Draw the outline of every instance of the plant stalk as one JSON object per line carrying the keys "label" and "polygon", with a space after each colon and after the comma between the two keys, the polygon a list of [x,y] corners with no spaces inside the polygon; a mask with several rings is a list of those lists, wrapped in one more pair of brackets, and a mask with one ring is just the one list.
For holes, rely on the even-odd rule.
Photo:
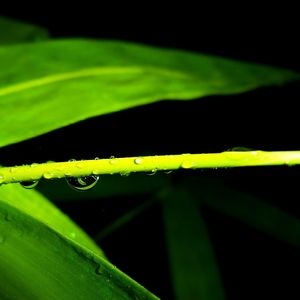
{"label": "plant stalk", "polygon": [[42,178],[49,179],[68,177],[82,177],[91,175],[112,174],[116,174],[127,175],[133,172],[145,172],[154,174],[158,171],[165,171],[181,169],[221,168],[257,166],[263,166],[286,165],[291,166],[300,164],[300,151],[279,151],[269,152],[268,151],[228,151],[220,153],[198,154],[165,155],[161,156],[152,156],[117,158],[86,160],[62,162],[52,162],[10,167],[0,167],[0,184],[14,183],[18,182],[38,180]]}

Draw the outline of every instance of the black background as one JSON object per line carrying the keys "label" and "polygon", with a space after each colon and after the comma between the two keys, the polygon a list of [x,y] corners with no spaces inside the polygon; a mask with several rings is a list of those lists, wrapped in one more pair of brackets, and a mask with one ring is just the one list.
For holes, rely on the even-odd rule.
{"label": "black background", "polygon": [[[265,88],[240,95],[221,97],[209,97],[193,102],[163,102],[88,120],[31,140],[1,149],[0,154],[4,164],[10,165],[52,160],[58,161],[74,158],[85,158],[150,154],[217,152],[239,146],[268,150],[300,150],[298,127],[298,104],[300,92],[299,84],[290,84],[284,87]],[[225,10],[217,4],[211,9],[181,4],[168,7],[155,6],[151,3],[143,3],[142,7],[125,8],[116,3],[111,8],[94,6],[69,10],[57,8],[52,12],[49,4],[35,12],[17,13],[10,10],[1,14],[34,23],[48,28],[53,37],[81,36],[95,38],[120,39],[166,47],[178,48],[279,66],[300,71],[298,36],[299,24],[292,7],[287,10],[280,7],[275,11],[268,8],[245,6],[237,12],[233,9]],[[205,208],[204,214],[216,253],[228,299],[258,299],[276,296],[285,298],[300,296],[298,285],[300,262],[299,249],[277,241],[238,222]],[[171,299],[172,295],[160,208],[155,206],[109,238],[101,245],[114,263],[139,282],[164,299]],[[269,202],[299,216],[298,192],[299,168],[280,168],[220,170],[202,172],[199,176],[215,176],[224,178],[234,187],[265,198]],[[87,205],[78,204],[61,204],[61,208],[68,213],[93,236],[100,227],[91,220],[104,219],[108,222],[116,217],[116,205],[120,214],[138,203],[140,199],[126,198],[109,200],[100,202],[91,202]],[[137,139],[137,129],[143,132]]]}

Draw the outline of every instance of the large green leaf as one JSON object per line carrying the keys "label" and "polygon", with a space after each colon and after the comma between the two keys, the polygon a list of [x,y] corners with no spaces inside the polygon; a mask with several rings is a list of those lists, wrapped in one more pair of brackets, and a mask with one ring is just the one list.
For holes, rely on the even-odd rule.
{"label": "large green leaf", "polygon": [[156,297],[113,266],[106,260],[96,255],[63,236],[42,223],[21,212],[14,207],[0,201],[0,298],[4,300],[18,299],[27,300],[37,299],[50,300],[71,300],[129,299],[157,299]]}
{"label": "large green leaf", "polygon": [[74,241],[82,246],[87,248],[100,256],[104,256],[102,251],[92,239],[65,214],[64,214],[49,201],[35,190],[27,190],[17,184],[8,184],[0,187],[0,202],[4,202],[16,208],[26,214],[27,214],[45,224],[49,227],[58,232],[66,238]]}
{"label": "large green leaf", "polygon": [[76,122],[93,116],[105,114],[165,99],[178,99],[187,100],[209,95],[239,93],[263,86],[282,83],[292,80],[299,79],[299,75],[289,71],[270,67],[219,58],[207,55],[195,54],[177,50],[169,50],[116,41],[103,41],[76,39],[68,39],[4,47],[0,47],[0,147],[24,140]]}
{"label": "large green leaf", "polygon": [[3,17],[0,16],[0,44],[11,44],[23,42],[31,42],[43,40],[48,38],[48,34],[46,30],[38,26],[27,23]]}
{"label": "large green leaf", "polygon": [[198,210],[198,208],[191,194],[185,189],[178,188],[164,194],[162,201],[165,225],[167,245],[168,245],[171,271],[176,299],[180,300],[193,299],[215,300],[224,299],[224,294],[219,274],[213,253],[213,250],[208,237],[204,222]]}
{"label": "large green leaf", "polygon": [[300,220],[284,211],[258,198],[225,186],[221,181],[217,180],[198,180],[193,183],[191,179],[188,184],[188,185],[191,190],[198,195],[199,203],[204,204],[232,217],[254,228],[285,242],[300,246]]}

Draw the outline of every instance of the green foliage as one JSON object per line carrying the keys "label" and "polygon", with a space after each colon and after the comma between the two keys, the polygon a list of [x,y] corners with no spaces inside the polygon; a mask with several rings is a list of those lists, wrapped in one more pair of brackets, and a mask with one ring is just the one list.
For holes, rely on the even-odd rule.
{"label": "green foliage", "polygon": [[219,274],[212,249],[204,222],[198,210],[192,194],[187,191],[185,186],[182,188],[174,188],[172,191],[163,193],[162,198],[162,205],[164,209],[164,216],[166,236],[167,241],[174,288],[177,300],[192,299],[220,300],[225,298]]}
{"label": "green foliage", "polygon": [[78,39],[68,39],[64,40],[53,40],[31,44],[24,44],[0,48],[0,70],[6,70],[0,73],[0,147],[21,141],[88,118],[113,112],[166,99],[177,100],[187,100],[212,95],[239,93],[263,86],[275,84],[282,84],[288,81],[299,79],[299,75],[290,71],[236,61],[205,55],[189,53],[177,50],[168,50],[117,41],[102,41]]}
{"label": "green foliage", "polygon": [[[216,181],[199,183],[199,178],[187,175],[186,180],[179,183],[158,175],[149,177],[135,175],[131,177],[117,178],[113,176],[103,179],[101,186],[84,195],[68,189],[59,182],[42,183],[39,189],[43,195],[35,191],[29,191],[13,184],[0,186],[0,299],[158,299],[154,295],[117,269],[107,260],[102,251],[92,239],[44,196],[56,201],[76,201],[126,195],[152,195],[150,202],[145,202],[112,223],[98,234],[99,240],[126,224],[156,201],[161,201],[174,291],[176,299],[224,299],[224,292],[213,250],[200,210],[205,204],[284,241],[299,245],[300,227],[298,220],[259,200],[227,188],[221,183]],[[48,37],[45,30],[34,26],[1,18],[0,23],[0,132],[0,147],[25,140],[85,119],[163,100],[190,100],[211,95],[234,94],[269,85],[276,85],[299,79],[299,74],[286,70],[176,50],[169,50],[118,41],[103,41],[79,39],[40,41]],[[22,43],[38,41],[38,43]]]}
{"label": "green foliage", "polygon": [[23,42],[30,42],[41,41],[47,39],[49,35],[47,31],[43,28],[26,23],[15,20],[13,20],[0,16],[0,45],[13,44]]}
{"label": "green foliage", "polygon": [[158,299],[121,272],[104,259],[94,254],[81,245],[73,242],[57,231],[53,230],[26,214],[0,200],[0,230],[1,234],[0,245],[0,298],[5,300],[14,299],[22,299],[26,300],[39,299],[125,299]]}

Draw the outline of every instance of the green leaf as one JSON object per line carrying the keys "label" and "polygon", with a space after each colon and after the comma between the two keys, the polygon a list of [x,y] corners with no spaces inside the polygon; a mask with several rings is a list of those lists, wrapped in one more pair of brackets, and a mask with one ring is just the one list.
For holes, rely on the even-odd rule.
{"label": "green leaf", "polygon": [[300,247],[300,220],[278,208],[263,201],[258,198],[236,190],[226,187],[222,182],[217,180],[207,181],[200,181],[188,186],[198,195],[199,203],[204,204],[236,219],[254,228],[272,236],[277,239]]}
{"label": "green leaf", "polygon": [[7,44],[11,44],[25,42],[33,42],[48,39],[48,32],[44,29],[38,26],[34,25],[24,22],[22,22],[8,18],[0,17],[0,45]]}
{"label": "green leaf", "polygon": [[224,294],[217,266],[215,260],[212,247],[210,243],[204,223],[192,195],[186,190],[182,188],[178,188],[164,194],[162,201],[165,225],[166,237],[169,253],[171,271],[176,299],[180,300],[191,299],[196,299],[215,300],[224,299]]}
{"label": "green leaf", "polygon": [[45,225],[4,202],[0,201],[0,298],[4,300],[18,299],[27,300],[38,299],[49,300],[62,299],[66,300],[107,299],[158,299],[155,296],[113,266],[109,262],[61,235]]}
{"label": "green leaf", "polygon": [[188,100],[210,95],[240,93],[263,86],[284,83],[288,81],[299,79],[299,75],[290,71],[225,59],[207,55],[195,54],[177,50],[169,50],[116,41],[104,41],[73,39],[68,39],[4,47],[0,48],[0,146],[9,145],[94,116],[101,115],[126,109],[132,107],[147,104],[166,99],[181,100]]}
{"label": "green leaf", "polygon": [[9,184],[7,185],[0,186],[0,202],[4,202],[12,206],[26,214],[38,220],[54,230],[58,232],[66,238],[74,241],[82,246],[87,248],[96,254],[104,257],[104,253],[90,237],[66,215],[62,212],[43,196],[38,192],[34,190],[27,190],[19,185],[17,184]]}

